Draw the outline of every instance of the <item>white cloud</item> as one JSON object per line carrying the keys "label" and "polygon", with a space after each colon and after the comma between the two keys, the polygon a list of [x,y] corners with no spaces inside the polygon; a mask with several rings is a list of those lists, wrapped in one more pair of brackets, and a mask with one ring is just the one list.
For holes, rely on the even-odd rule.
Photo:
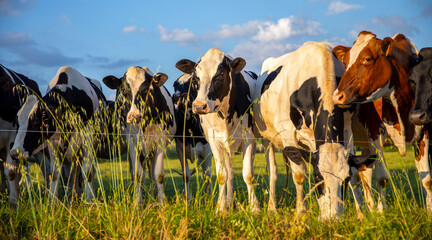
{"label": "white cloud", "polygon": [[305,35],[309,36],[313,36],[323,32],[319,22],[307,20],[300,17],[290,16],[289,18],[285,18],[279,19],[277,23],[269,22],[265,22],[258,26],[258,33],[251,38],[254,40],[261,41],[284,40],[296,36],[301,36]]}
{"label": "white cloud", "polygon": [[31,35],[21,32],[8,32],[10,33],[1,34],[0,37],[0,47],[12,47],[17,46],[34,45],[35,41],[32,39]]}
{"label": "white cloud", "polygon": [[254,21],[250,21],[245,24],[241,25],[238,24],[233,26],[225,24],[221,25],[221,30],[217,31],[216,33],[217,37],[221,38],[221,39],[246,37],[254,35],[259,30],[259,26],[263,25],[265,22],[257,20],[252,20]]}
{"label": "white cloud", "polygon": [[197,41],[197,38],[195,34],[191,32],[187,29],[179,29],[169,30],[160,25],[158,26],[159,28],[161,37],[161,41],[166,42],[177,42],[182,43],[193,42]]}
{"label": "white cloud", "polygon": [[298,48],[301,44],[291,44],[283,43],[278,41],[270,42],[263,42],[249,41],[247,42],[238,44],[230,53],[231,56],[235,57],[239,56],[245,59],[247,63],[246,69],[251,70],[255,70],[258,75],[260,70],[263,62],[266,58],[271,57],[278,57],[284,54],[292,51]]}
{"label": "white cloud", "polygon": [[129,33],[134,33],[139,31],[140,32],[145,32],[145,29],[143,28],[139,28],[139,29],[135,26],[127,26],[123,28],[122,32],[126,34]]}
{"label": "white cloud", "polygon": [[365,8],[363,7],[365,6],[353,4],[347,4],[340,1],[333,1],[335,2],[331,2],[328,8],[328,12],[327,13],[328,15],[332,15],[344,12],[349,10]]}

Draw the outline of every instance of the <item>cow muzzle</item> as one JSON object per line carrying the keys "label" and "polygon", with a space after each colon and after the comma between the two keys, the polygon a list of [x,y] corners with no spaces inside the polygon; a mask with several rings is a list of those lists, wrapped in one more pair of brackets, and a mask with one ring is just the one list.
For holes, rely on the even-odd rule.
{"label": "cow muzzle", "polygon": [[416,125],[424,125],[432,122],[432,119],[427,112],[420,110],[412,110],[409,115],[409,119],[411,122],[412,123]]}
{"label": "cow muzzle", "polygon": [[18,150],[20,149],[13,149],[10,151],[10,155],[13,160],[18,161],[19,159],[28,160],[26,159],[30,156],[23,151]]}
{"label": "cow muzzle", "polygon": [[140,123],[141,119],[142,119],[141,114],[137,113],[129,113],[127,117],[126,122],[127,123],[137,124]]}
{"label": "cow muzzle", "polygon": [[193,108],[193,112],[199,114],[205,114],[209,113],[209,107],[207,103],[198,101],[194,101],[192,106]]}
{"label": "cow muzzle", "polygon": [[342,105],[346,104],[347,98],[346,93],[343,91],[336,91],[333,95],[332,99],[333,99],[334,104],[341,105]]}

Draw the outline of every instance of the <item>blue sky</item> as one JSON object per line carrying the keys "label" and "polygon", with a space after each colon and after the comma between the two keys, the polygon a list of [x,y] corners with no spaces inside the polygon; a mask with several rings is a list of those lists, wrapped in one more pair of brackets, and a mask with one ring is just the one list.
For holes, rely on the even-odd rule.
{"label": "blue sky", "polygon": [[[335,0],[271,1],[254,0],[182,1],[145,1],[77,0],[0,0],[0,63],[37,81],[44,94],[47,84],[61,66],[70,65],[86,76],[100,80],[105,76],[110,75],[122,76],[129,66],[147,66],[154,72],[163,72],[169,76],[166,86],[172,94],[172,84],[182,73],[175,68],[175,63],[182,58],[198,60],[209,48],[216,47],[234,57],[244,57],[247,62],[246,69],[259,73],[262,61],[268,57],[276,57],[294,50],[307,41],[327,41],[335,45],[351,45],[360,31],[370,30],[382,38],[401,32],[411,39],[419,49],[432,46],[432,2],[424,0],[362,1]],[[113,92],[103,86],[105,94],[112,97]]]}

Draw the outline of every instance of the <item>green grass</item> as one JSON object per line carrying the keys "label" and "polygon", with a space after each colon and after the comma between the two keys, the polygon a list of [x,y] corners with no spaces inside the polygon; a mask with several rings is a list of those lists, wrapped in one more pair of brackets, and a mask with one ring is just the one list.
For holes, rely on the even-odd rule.
{"label": "green grass", "polygon": [[[279,207],[277,214],[266,211],[267,200],[268,178],[266,171],[264,155],[260,153],[256,154],[255,163],[255,174],[256,190],[262,209],[259,214],[252,214],[247,207],[247,190],[241,174],[241,155],[235,155],[234,162],[235,173],[234,186],[235,196],[234,209],[222,214],[216,214],[212,199],[218,194],[213,176],[213,196],[208,196],[202,193],[202,180],[199,172],[191,178],[191,183],[193,197],[189,207],[183,199],[185,189],[182,178],[171,170],[181,170],[180,164],[175,153],[168,151],[165,167],[165,189],[167,201],[164,207],[157,204],[146,173],[146,181],[144,203],[141,207],[133,203],[128,163],[124,159],[102,160],[98,162],[96,178],[97,200],[91,204],[83,201],[69,203],[62,200],[56,200],[50,203],[47,199],[42,178],[37,167],[32,168],[32,184],[22,182],[18,209],[10,209],[5,202],[0,205],[0,239],[186,239],[237,239],[241,238],[254,239],[335,239],[339,238],[350,239],[432,239],[432,218],[427,213],[419,195],[420,189],[414,164],[412,148],[405,157],[400,157],[394,149],[388,148],[385,152],[395,189],[389,184],[387,189],[388,209],[382,214],[368,212],[363,220],[358,220],[351,194],[345,203],[343,216],[337,221],[320,222],[319,212],[314,193],[307,201],[309,211],[300,217],[295,214],[295,191],[291,176],[284,199],[282,196],[286,173],[281,153],[277,153],[278,169],[277,196]],[[305,183],[305,192],[309,193],[309,184]]]}

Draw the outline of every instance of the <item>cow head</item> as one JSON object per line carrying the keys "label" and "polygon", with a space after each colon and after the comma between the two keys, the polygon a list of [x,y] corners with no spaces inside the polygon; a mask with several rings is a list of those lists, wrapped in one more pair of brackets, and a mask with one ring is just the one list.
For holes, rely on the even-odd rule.
{"label": "cow head", "polygon": [[410,113],[410,120],[413,124],[420,125],[424,125],[432,122],[432,91],[431,93],[432,85],[432,48],[423,48],[420,52],[417,61],[417,65],[413,67],[409,75],[409,81],[413,91],[415,92],[415,101]]}
{"label": "cow head", "polygon": [[16,160],[21,159],[25,160],[30,156],[41,150],[44,146],[45,142],[53,135],[56,129],[55,117],[59,112],[60,107],[48,104],[35,95],[28,95],[27,99],[20,110],[17,115],[18,117],[19,128],[16,136],[15,141],[10,153],[11,157]]}
{"label": "cow head", "polygon": [[285,147],[283,153],[284,157],[287,157],[296,164],[300,164],[304,161],[310,162],[313,167],[314,180],[317,185],[316,187],[318,194],[318,202],[321,214],[321,218],[324,220],[330,219],[339,215],[343,212],[342,192],[344,184],[350,177],[350,167],[358,168],[366,164],[366,165],[370,164],[371,158],[369,157],[359,157],[351,156],[347,157],[347,151],[341,144],[335,143],[325,143],[320,146],[318,151],[311,152],[294,147]]}
{"label": "cow head", "polygon": [[183,72],[189,74],[194,74],[197,78],[199,82],[199,88],[197,97],[193,103],[193,112],[200,114],[205,114],[219,111],[221,107],[226,104],[229,99],[229,95],[232,85],[232,75],[240,73],[246,64],[246,61],[242,58],[237,58],[233,60],[218,49],[214,48],[211,49],[202,57],[200,62],[196,63],[190,60],[184,59],[177,62],[176,67]]}
{"label": "cow head", "polygon": [[173,95],[172,100],[173,98],[173,103],[177,105],[177,107],[183,111],[188,112],[192,107],[192,102],[196,99],[199,85],[198,86],[198,81],[194,74],[184,74],[176,80],[173,85],[175,93]]}
{"label": "cow head", "polygon": [[109,88],[117,90],[117,100],[118,108],[121,112],[121,119],[127,123],[141,123],[144,117],[155,117],[152,111],[158,103],[154,95],[157,94],[161,94],[160,89],[169,77],[166,74],[162,73],[153,74],[147,67],[139,67],[131,66],[121,79],[111,75],[104,78],[103,81]]}
{"label": "cow head", "polygon": [[407,70],[411,67],[409,61],[411,55],[415,54],[416,48],[403,34],[397,34],[392,38],[388,37],[382,40],[377,38],[376,35],[370,32],[363,31],[358,36],[352,47],[338,46],[333,49],[333,53],[338,59],[344,63],[346,70],[341,80],[337,89],[333,95],[333,100],[335,104],[346,105],[344,104],[371,102],[385,95],[389,95],[393,87],[391,81],[395,71],[393,61],[396,60]]}

